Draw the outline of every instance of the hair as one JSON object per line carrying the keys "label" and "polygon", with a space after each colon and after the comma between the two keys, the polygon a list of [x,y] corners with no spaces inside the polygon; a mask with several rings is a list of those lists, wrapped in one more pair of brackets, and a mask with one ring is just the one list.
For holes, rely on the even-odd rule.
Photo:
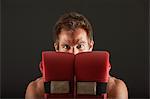
{"label": "hair", "polygon": [[70,13],[66,13],[59,18],[55,25],[53,29],[54,42],[57,42],[59,39],[59,35],[62,29],[65,29],[69,31],[69,30],[73,30],[74,31],[76,29],[80,28],[84,29],[87,33],[88,38],[91,40],[93,40],[93,32],[92,27],[90,23],[85,16],[82,15],[76,12],[68,12]]}

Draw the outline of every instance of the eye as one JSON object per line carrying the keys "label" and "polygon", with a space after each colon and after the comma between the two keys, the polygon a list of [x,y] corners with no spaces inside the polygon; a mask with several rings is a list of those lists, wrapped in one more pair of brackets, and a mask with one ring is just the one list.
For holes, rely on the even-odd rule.
{"label": "eye", "polygon": [[84,49],[84,45],[82,44],[80,44],[76,47],[79,49]]}
{"label": "eye", "polygon": [[70,46],[66,44],[63,46],[63,48],[68,50],[69,48],[70,50]]}

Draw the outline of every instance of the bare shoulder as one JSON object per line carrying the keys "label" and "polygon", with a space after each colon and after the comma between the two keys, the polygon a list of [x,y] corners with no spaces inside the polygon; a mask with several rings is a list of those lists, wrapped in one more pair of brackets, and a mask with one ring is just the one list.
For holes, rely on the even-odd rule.
{"label": "bare shoulder", "polygon": [[108,94],[108,98],[123,99],[128,99],[128,93],[126,85],[124,82],[124,81],[121,80],[114,77],[110,77],[108,84],[107,90]]}
{"label": "bare shoulder", "polygon": [[25,99],[42,99],[44,94],[44,90],[43,89],[44,87],[42,78],[39,78],[34,81],[30,82],[26,90]]}

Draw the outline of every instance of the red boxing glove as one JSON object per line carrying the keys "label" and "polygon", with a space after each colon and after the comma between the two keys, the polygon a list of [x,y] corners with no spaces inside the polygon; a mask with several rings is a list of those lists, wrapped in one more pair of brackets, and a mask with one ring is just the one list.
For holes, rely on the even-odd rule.
{"label": "red boxing glove", "polygon": [[[109,74],[110,67],[109,60],[109,53],[105,51],[100,51],[86,52],[80,53],[76,55],[68,53],[58,52],[47,51],[42,53],[42,60],[40,68],[43,74],[44,84],[45,93],[45,97],[46,99],[49,98],[102,98],[106,99],[107,97],[106,90]],[[74,78],[75,76],[75,80]]]}
{"label": "red boxing glove", "polygon": [[41,64],[43,73],[44,85],[45,91],[45,95],[44,95],[46,99],[51,98],[73,98],[73,93],[74,87],[73,89],[74,83],[74,76],[73,72],[74,60],[74,55],[72,54],[60,52],[45,51],[47,52],[42,52],[42,60]]}
{"label": "red boxing glove", "polygon": [[107,97],[106,91],[108,79],[109,79],[109,71],[110,67],[109,60],[109,53],[105,51],[94,51],[92,52],[86,52],[77,54],[75,58],[75,67],[76,85],[76,97],[79,98],[101,98],[106,99]]}

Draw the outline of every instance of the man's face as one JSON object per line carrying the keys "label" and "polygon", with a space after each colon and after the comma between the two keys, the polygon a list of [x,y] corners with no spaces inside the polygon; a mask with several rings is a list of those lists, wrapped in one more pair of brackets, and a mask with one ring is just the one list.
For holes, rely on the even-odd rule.
{"label": "man's face", "polygon": [[74,31],[70,31],[62,29],[60,34],[59,35],[59,39],[57,45],[55,42],[54,46],[56,51],[61,52],[67,52],[75,54],[82,52],[92,51],[94,42],[90,40],[87,36],[87,34],[85,30],[80,28],[79,28]]}

